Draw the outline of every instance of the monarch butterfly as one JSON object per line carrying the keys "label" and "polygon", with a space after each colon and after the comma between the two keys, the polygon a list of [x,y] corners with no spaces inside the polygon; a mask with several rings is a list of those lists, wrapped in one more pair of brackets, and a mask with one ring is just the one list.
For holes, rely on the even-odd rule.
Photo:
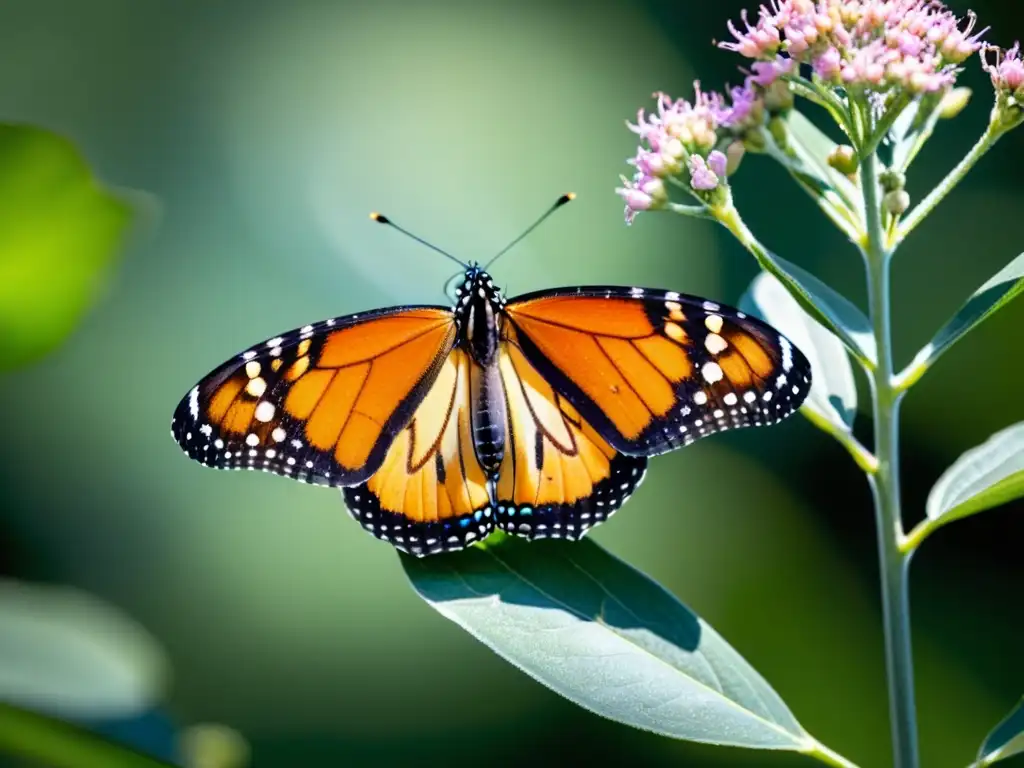
{"label": "monarch butterfly", "polygon": [[[453,306],[401,306],[328,319],[273,337],[224,362],[189,391],[173,413],[172,434],[187,456],[209,467],[268,471],[308,483],[341,487],[348,511],[372,535],[416,557],[462,549],[497,529],[530,539],[578,539],[618,510],[643,479],[648,459],[723,430],[776,423],[796,411],[809,392],[811,375],[808,359],[786,338],[765,323],[719,303],[672,291],[616,287],[559,288],[506,299],[486,270],[498,256],[485,265],[463,264]],[[498,255],[504,253],[573,195],[565,195]],[[459,261],[376,213],[374,218]]]}

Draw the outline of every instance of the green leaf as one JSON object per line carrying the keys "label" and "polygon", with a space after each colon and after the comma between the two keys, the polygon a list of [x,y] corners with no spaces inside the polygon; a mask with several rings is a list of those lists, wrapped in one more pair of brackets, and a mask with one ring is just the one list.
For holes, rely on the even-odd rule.
{"label": "green leaf", "polygon": [[1011,756],[1024,753],[1024,699],[993,729],[985,739],[978,754],[977,766],[987,766]]}
{"label": "green leaf", "polygon": [[927,500],[926,511],[932,528],[1003,504],[1024,495],[1024,421],[996,433],[984,443],[964,453],[946,470],[932,489]]}
{"label": "green leaf", "polygon": [[59,345],[71,332],[100,293],[109,266],[122,244],[132,214],[126,201],[106,190],[94,179],[79,152],[68,140],[42,129],[20,125],[0,124],[0,371],[32,362]]}
{"label": "green leaf", "polygon": [[141,627],[110,606],[84,592],[0,579],[0,699],[71,719],[118,719],[136,715],[149,709],[159,698],[167,678],[167,664],[160,648]]}
{"label": "green leaf", "polygon": [[942,327],[931,341],[916,354],[913,360],[897,378],[897,386],[901,389],[907,389],[921,377],[945,351],[981,322],[1000,309],[1024,290],[1024,253],[1022,253],[977,290],[947,323]]}
{"label": "green leaf", "polygon": [[850,433],[857,410],[857,391],[847,351],[838,338],[807,314],[779,281],[771,275],[762,272],[753,281],[740,302],[740,308],[760,317],[786,335],[808,358],[812,369],[812,387],[801,410],[816,423],[826,421],[828,431]]}
{"label": "green leaf", "polygon": [[402,563],[414,588],[432,607],[529,675],[580,706],[615,721],[679,739],[742,747],[812,752],[816,746],[769,684],[711,628],[659,585],[588,540],[576,543],[549,541],[531,543],[509,536],[487,543],[456,554],[418,559],[402,555]]}
{"label": "green leaf", "polygon": [[827,159],[837,145],[800,112],[793,109],[786,118],[790,154],[775,157],[781,161],[830,218],[854,241],[862,231],[864,218],[863,199],[858,184],[829,165]]}
{"label": "green leaf", "polygon": [[173,768],[168,764],[102,738],[82,728],[0,702],[0,753],[19,757],[50,768],[94,768],[99,765],[105,768]]}
{"label": "green leaf", "polygon": [[813,318],[835,334],[852,354],[866,366],[872,367],[876,364],[877,356],[876,344],[870,322],[861,310],[840,294],[809,272],[767,251],[754,254],[760,266],[779,280],[802,308]]}
{"label": "green leaf", "polygon": [[925,96],[916,100],[904,109],[894,123],[889,133],[888,140],[890,155],[889,167],[900,172],[906,172],[920,150],[932,134],[940,113],[938,107],[942,97]]}

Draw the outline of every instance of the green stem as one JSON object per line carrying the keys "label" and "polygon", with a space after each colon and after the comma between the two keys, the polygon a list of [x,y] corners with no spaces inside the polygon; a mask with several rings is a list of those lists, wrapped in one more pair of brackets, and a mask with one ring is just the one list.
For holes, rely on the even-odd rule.
{"label": "green stem", "polygon": [[822,744],[815,742],[812,748],[805,752],[808,756],[814,757],[818,761],[834,768],[859,768],[846,758],[830,749]]}
{"label": "green stem", "polygon": [[900,509],[898,415],[902,394],[893,387],[892,341],[889,280],[891,252],[885,245],[882,227],[876,155],[872,153],[862,158],[862,180],[867,228],[865,251],[869,280],[869,300],[878,358],[876,367],[871,373],[876,455],[879,470],[868,477],[875,503],[881,579],[885,650],[895,768],[919,768],[909,607],[908,582],[909,556],[900,551],[903,535]]}
{"label": "green stem", "polygon": [[900,550],[905,556],[909,557],[932,532],[941,526],[930,518],[925,518],[907,534],[900,539],[899,546]]}
{"label": "green stem", "polygon": [[904,217],[893,239],[893,245],[901,243],[931,212],[941,202],[1007,130],[996,120],[995,113],[985,132],[968,153],[928,195]]}

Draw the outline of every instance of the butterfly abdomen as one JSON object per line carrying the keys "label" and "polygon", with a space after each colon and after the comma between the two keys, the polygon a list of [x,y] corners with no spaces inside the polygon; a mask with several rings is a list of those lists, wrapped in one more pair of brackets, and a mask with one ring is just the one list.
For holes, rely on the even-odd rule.
{"label": "butterfly abdomen", "polygon": [[496,362],[484,367],[473,365],[471,373],[471,420],[474,448],[478,461],[490,478],[496,477],[504,457],[507,418],[505,397],[498,367]]}

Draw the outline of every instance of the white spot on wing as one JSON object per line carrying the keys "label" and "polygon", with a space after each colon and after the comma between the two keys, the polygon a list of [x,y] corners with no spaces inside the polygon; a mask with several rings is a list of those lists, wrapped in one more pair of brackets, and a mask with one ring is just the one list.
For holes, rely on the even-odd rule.
{"label": "white spot on wing", "polygon": [[728,343],[724,338],[716,333],[709,333],[705,339],[705,346],[708,352],[714,355],[719,354],[728,348]]}
{"label": "white spot on wing", "polygon": [[788,339],[780,335],[779,340],[783,356],[782,362],[783,370],[787,372],[790,371],[793,365],[792,352],[792,346]]}
{"label": "white spot on wing", "polygon": [[274,405],[268,401],[262,401],[257,406],[254,413],[256,420],[263,422],[268,422],[272,420],[276,412],[276,409]]}
{"label": "white spot on wing", "polygon": [[266,342],[266,346],[269,348],[277,347],[281,345],[283,341],[283,338],[279,336],[269,340]]}
{"label": "white spot on wing", "polygon": [[706,393],[702,391],[699,391],[694,394],[693,400],[696,405],[702,405],[706,404],[708,399]]}
{"label": "white spot on wing", "polygon": [[702,375],[706,382],[713,384],[725,378],[721,367],[716,362],[708,362],[702,368]]}
{"label": "white spot on wing", "polygon": [[189,393],[189,408],[193,420],[197,420],[199,413],[199,404],[198,400],[199,394],[199,387],[195,386]]}

